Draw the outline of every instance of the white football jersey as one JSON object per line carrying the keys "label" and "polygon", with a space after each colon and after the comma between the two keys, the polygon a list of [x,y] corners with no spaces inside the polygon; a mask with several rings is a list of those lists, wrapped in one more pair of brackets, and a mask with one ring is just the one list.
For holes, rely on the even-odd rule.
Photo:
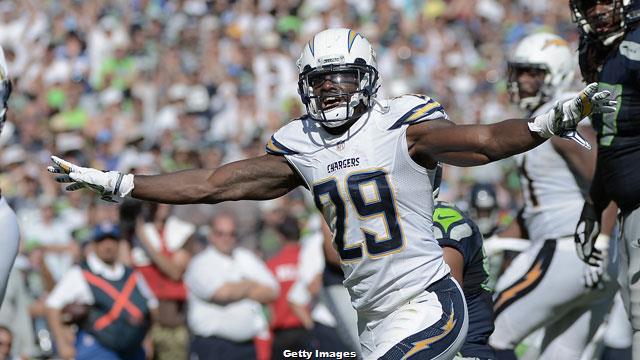
{"label": "white football jersey", "polygon": [[406,133],[408,125],[439,118],[448,118],[439,102],[421,96],[407,95],[387,101],[387,106],[375,105],[373,109],[356,121],[347,132],[341,135],[331,135],[318,123],[306,117],[292,121],[277,131],[267,145],[267,153],[283,155],[299,173],[312,193],[317,207],[321,210],[334,235],[334,245],[340,255],[345,278],[344,284],[350,293],[353,305],[361,315],[375,315],[391,312],[447,274],[449,270],[442,257],[442,251],[432,233],[433,198],[432,192],[435,170],[427,170],[413,161],[408,152]]}
{"label": "white football jersey", "polygon": [[[550,140],[527,152],[515,156],[520,170],[521,185],[525,202],[524,210],[522,215],[531,241],[539,241],[547,239],[555,239],[572,235],[580,216],[584,200],[584,191],[577,182],[575,177],[564,158],[556,151]],[[562,94],[543,105],[533,113],[531,118],[547,112],[555,105],[556,101],[563,102],[572,98],[577,94]]]}

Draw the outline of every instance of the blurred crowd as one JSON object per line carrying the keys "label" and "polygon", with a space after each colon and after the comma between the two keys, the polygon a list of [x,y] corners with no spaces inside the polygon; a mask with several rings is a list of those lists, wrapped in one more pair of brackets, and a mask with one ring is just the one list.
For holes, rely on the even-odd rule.
{"label": "blurred crowd", "polygon": [[[442,102],[451,119],[459,123],[486,123],[521,115],[509,102],[505,78],[507,56],[519,38],[542,29],[560,34],[577,48],[577,35],[566,1],[448,0],[326,0],[115,0],[93,1],[65,0],[0,0],[0,43],[7,59],[14,90],[9,103],[8,121],[0,138],[1,191],[19,217],[22,235],[22,246],[8,294],[0,312],[0,323],[13,331],[13,353],[25,357],[55,355],[55,340],[45,319],[47,297],[72,266],[84,259],[95,237],[94,226],[104,223],[119,224],[124,242],[120,249],[123,265],[138,266],[153,257],[139,234],[144,223],[153,223],[153,217],[138,203],[113,204],[98,200],[88,191],[65,192],[44,170],[53,153],[73,162],[107,170],[148,174],[200,167],[213,169],[223,163],[263,153],[266,140],[284,123],[305,113],[297,94],[296,58],[314,33],[329,27],[350,27],[363,33],[375,47],[386,97],[409,93],[424,93]],[[189,249],[189,259],[207,246],[216,214],[235,213],[237,243],[265,262],[283,250],[277,229],[291,215],[302,229],[316,229],[306,224],[314,217],[306,193],[301,190],[275,201],[172,207],[168,212],[191,231],[172,251],[179,250],[192,235],[195,246]],[[493,183],[506,218],[519,205],[518,179],[512,162],[508,160],[472,169],[445,168],[441,196],[446,200],[463,200],[473,182]],[[180,282],[188,261],[174,277]],[[267,296],[257,303],[268,304],[275,298]]]}

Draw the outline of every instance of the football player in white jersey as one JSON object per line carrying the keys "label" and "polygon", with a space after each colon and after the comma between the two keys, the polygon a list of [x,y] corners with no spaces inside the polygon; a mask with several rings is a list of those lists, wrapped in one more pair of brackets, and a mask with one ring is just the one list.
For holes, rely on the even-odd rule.
{"label": "football player in white jersey", "polygon": [[90,187],[105,199],[128,196],[145,200],[177,204],[208,203],[242,199],[259,200],[277,198],[299,186],[309,189],[332,231],[345,275],[344,284],[349,291],[358,316],[359,335],[364,357],[368,359],[451,359],[463,343],[468,324],[462,292],[450,275],[432,231],[432,182],[437,162],[463,166],[482,164],[529,150],[555,135],[573,134],[578,122],[593,112],[613,111],[608,92],[595,92],[596,84],[589,85],[580,95],[534,119],[513,119],[487,126],[479,125],[458,126],[449,120],[441,105],[430,97],[409,95],[388,100],[377,97],[380,84],[373,48],[361,33],[347,29],[329,29],[316,34],[304,47],[298,63],[300,96],[307,109],[307,115],[286,124],[270,138],[265,155],[228,164],[213,170],[191,170],[161,175],[143,176],[79,167],[56,157],[49,171],[62,174],[57,181],[70,183],[68,190]]}
{"label": "football player in white jersey", "polygon": [[[514,348],[524,338],[539,328],[546,328],[541,350],[542,359],[579,359],[584,348],[606,315],[616,288],[613,276],[599,284],[603,289],[587,287],[584,283],[585,272],[589,281],[593,281],[591,274],[602,276],[601,269],[582,263],[575,252],[572,235],[581,213],[583,202],[595,168],[595,150],[585,151],[576,143],[555,138],[527,152],[516,156],[521,175],[522,190],[525,204],[517,220],[506,231],[510,236],[530,238],[532,245],[515,259],[498,281],[494,298],[495,330],[489,342],[495,348],[498,359],[515,359]],[[508,64],[510,98],[533,117],[546,113],[556,102],[570,99],[576,95],[563,93],[572,81],[575,70],[574,55],[564,39],[549,33],[537,33],[522,39]],[[585,128],[580,130],[594,140],[594,130]]]}
{"label": "football player in white jersey", "polygon": [[[6,201],[0,194],[0,228],[3,232],[2,249],[0,252],[0,303],[2,305],[10,272],[18,252],[19,244],[19,231],[17,219],[15,214]],[[5,123],[8,109],[7,104],[12,89],[5,57],[2,49],[0,46],[0,134]]]}

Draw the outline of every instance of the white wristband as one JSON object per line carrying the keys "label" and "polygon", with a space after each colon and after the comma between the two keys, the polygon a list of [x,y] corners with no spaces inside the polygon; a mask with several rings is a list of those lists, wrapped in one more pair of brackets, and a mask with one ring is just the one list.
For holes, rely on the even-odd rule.
{"label": "white wristband", "polygon": [[538,134],[544,138],[549,138],[555,135],[554,134],[551,129],[555,118],[555,112],[553,109],[548,112],[539,116],[535,117],[533,122],[528,123],[529,130]]}
{"label": "white wristband", "polygon": [[602,251],[603,250],[607,250],[609,247],[610,236],[605,234],[600,233],[596,239],[595,244],[595,248]]}
{"label": "white wristband", "polygon": [[127,174],[122,177],[121,182],[118,187],[115,188],[114,191],[119,196],[124,198],[125,197],[129,196],[132,191],[134,187],[134,175],[132,174]]}

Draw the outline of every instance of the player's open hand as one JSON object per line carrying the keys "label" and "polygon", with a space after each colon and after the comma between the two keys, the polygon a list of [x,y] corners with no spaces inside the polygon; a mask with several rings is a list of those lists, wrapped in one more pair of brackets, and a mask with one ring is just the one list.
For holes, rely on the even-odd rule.
{"label": "player's open hand", "polygon": [[593,114],[602,113],[611,113],[616,111],[617,102],[611,99],[611,94],[608,90],[598,91],[598,83],[591,83],[584,89],[573,99],[562,104],[562,119],[554,124],[553,134],[569,139],[573,140],[584,147],[590,149],[590,145],[576,130],[579,121]]}
{"label": "player's open hand", "polygon": [[563,103],[562,106],[562,120],[555,122],[553,131],[555,135],[562,135],[568,131],[575,130],[579,121],[595,113],[610,113],[616,111],[616,101],[611,99],[611,94],[608,90],[598,91],[598,83],[591,83],[586,87],[574,98]]}
{"label": "player's open hand", "polygon": [[93,168],[81,167],[53,155],[51,158],[55,165],[46,167],[48,171],[55,174],[62,174],[56,177],[56,181],[62,183],[71,183],[66,188],[67,191],[75,191],[83,188],[87,188],[97,193],[104,201],[115,202],[113,195],[124,197],[130,192],[133,187],[133,175],[129,174],[125,175],[120,172],[114,171],[101,171]]}
{"label": "player's open hand", "polygon": [[608,90],[598,91],[598,83],[591,83],[586,87],[574,98],[563,103],[557,102],[553,109],[546,113],[535,118],[534,121],[529,123],[530,130],[536,132],[543,137],[548,138],[554,135],[573,140],[585,147],[590,149],[592,147],[588,143],[576,130],[579,122],[583,119],[593,114],[602,113],[610,113],[616,111],[617,102],[611,99],[611,94]]}

